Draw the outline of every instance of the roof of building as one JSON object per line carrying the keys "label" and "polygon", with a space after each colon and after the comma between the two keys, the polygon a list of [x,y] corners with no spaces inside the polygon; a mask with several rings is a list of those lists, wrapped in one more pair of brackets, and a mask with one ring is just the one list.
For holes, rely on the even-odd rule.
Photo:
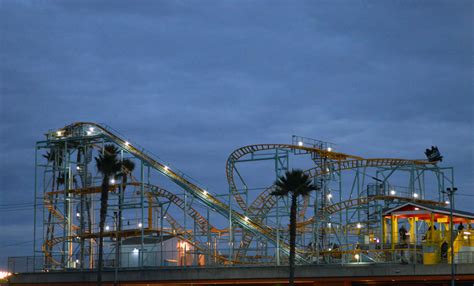
{"label": "roof of building", "polygon": [[[401,210],[409,206],[417,207],[431,212],[436,213],[450,215],[451,209],[446,207],[437,206],[424,204],[422,203],[408,202],[406,203],[388,210],[382,214],[384,215],[388,215],[399,210]],[[474,219],[474,213],[460,210],[453,209],[453,216],[471,219]]]}

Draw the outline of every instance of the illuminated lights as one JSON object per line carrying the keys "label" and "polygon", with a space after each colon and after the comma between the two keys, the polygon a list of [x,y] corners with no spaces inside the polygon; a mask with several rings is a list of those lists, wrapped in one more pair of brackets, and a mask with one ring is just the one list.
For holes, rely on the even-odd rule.
{"label": "illuminated lights", "polygon": [[418,198],[420,196],[416,193],[414,193],[413,196],[414,198]]}
{"label": "illuminated lights", "polygon": [[329,146],[327,149],[328,152],[331,152],[332,150],[331,146],[330,148]]}
{"label": "illuminated lights", "polygon": [[330,172],[330,169],[328,168],[326,168],[326,172]]}
{"label": "illuminated lights", "polygon": [[359,260],[360,257],[359,254],[355,254],[354,257],[356,260]]}
{"label": "illuminated lights", "polygon": [[417,207],[415,207],[414,210],[417,211],[420,209]]}
{"label": "illuminated lights", "polygon": [[138,255],[139,253],[139,249],[135,248],[132,250],[132,252],[134,255]]}
{"label": "illuminated lights", "polygon": [[7,278],[7,277],[12,275],[12,273],[4,271],[0,271],[0,279],[4,279]]}
{"label": "illuminated lights", "polygon": [[57,132],[56,130],[56,135],[59,137],[63,136],[63,131],[62,130],[58,130]]}
{"label": "illuminated lights", "polygon": [[205,189],[203,192],[203,196],[204,194],[206,196],[208,193]]}
{"label": "illuminated lights", "polygon": [[94,132],[94,127],[89,127],[89,132]]}
{"label": "illuminated lights", "polygon": [[332,249],[333,248],[328,248],[328,251],[331,251]]}
{"label": "illuminated lights", "polygon": [[303,146],[303,142],[301,141],[300,140],[297,144],[299,145],[297,146]]}
{"label": "illuminated lights", "polygon": [[80,217],[81,215],[78,211],[76,214],[76,217]]}
{"label": "illuminated lights", "polygon": [[142,228],[143,224],[142,226],[142,223],[138,223],[138,228]]}
{"label": "illuminated lights", "polygon": [[390,195],[392,195],[392,196],[396,194],[396,191],[392,189],[391,191],[390,189]]}
{"label": "illuminated lights", "polygon": [[164,166],[164,170],[167,171],[169,170],[169,167],[168,166]]}
{"label": "illuminated lights", "polygon": [[444,202],[446,203],[444,204],[449,205],[450,203],[450,201],[448,200]]}
{"label": "illuminated lights", "polygon": [[471,232],[467,231],[464,231],[463,234],[467,235],[471,235]]}
{"label": "illuminated lights", "polygon": [[358,229],[362,228],[362,225],[359,223],[358,222],[356,226]]}
{"label": "illuminated lights", "polygon": [[76,259],[75,261],[78,265],[80,263],[79,259]]}
{"label": "illuminated lights", "polygon": [[115,184],[116,183],[115,178],[114,180],[113,178],[109,180],[110,185],[111,184]]}
{"label": "illuminated lights", "polygon": [[105,230],[108,231],[110,230],[110,228],[107,224],[107,226],[105,226]]}
{"label": "illuminated lights", "polygon": [[125,141],[124,145],[128,147],[130,144],[128,141]]}
{"label": "illuminated lights", "polygon": [[80,166],[76,166],[76,167],[77,170],[81,170],[81,167]]}
{"label": "illuminated lights", "polygon": [[246,215],[244,219],[247,223],[249,219]]}
{"label": "illuminated lights", "polygon": [[467,240],[468,238],[468,236],[463,236],[463,239]]}
{"label": "illuminated lights", "polygon": [[330,221],[327,225],[329,227],[333,226],[332,225]]}
{"label": "illuminated lights", "polygon": [[93,135],[92,134],[92,132],[90,131],[88,131],[86,132],[87,136]]}
{"label": "illuminated lights", "polygon": [[332,194],[330,192],[327,196],[328,199],[331,199],[332,198]]}

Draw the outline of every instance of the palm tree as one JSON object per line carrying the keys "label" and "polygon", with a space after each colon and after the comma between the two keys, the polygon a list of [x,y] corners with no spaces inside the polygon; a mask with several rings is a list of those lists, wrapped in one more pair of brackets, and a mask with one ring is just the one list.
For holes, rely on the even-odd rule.
{"label": "palm tree", "polygon": [[121,171],[121,163],[118,157],[118,148],[114,145],[104,145],[104,152],[95,158],[98,172],[102,174],[103,178],[101,188],[101,202],[100,211],[99,234],[99,252],[98,265],[97,284],[101,286],[102,279],[103,257],[103,234],[107,211],[108,193],[109,189],[110,179],[113,179],[117,173]]}
{"label": "palm tree", "polygon": [[299,196],[307,196],[311,191],[319,189],[316,185],[314,185],[308,175],[301,170],[297,169],[290,171],[286,171],[284,176],[278,178],[275,183],[276,187],[271,195],[283,197],[284,196],[291,196],[290,220],[290,224],[289,228],[290,232],[290,244],[289,267],[290,272],[289,275],[289,284],[294,285],[295,252],[296,228],[297,203]]}
{"label": "palm tree", "polygon": [[135,167],[135,163],[129,159],[123,159],[121,163],[121,171],[118,175],[118,177],[121,177],[122,181],[119,197],[119,209],[116,221],[118,222],[118,234],[116,238],[117,239],[116,250],[116,267],[120,265],[120,257],[121,239],[120,235],[122,228],[122,206],[126,187],[128,178],[132,173]]}

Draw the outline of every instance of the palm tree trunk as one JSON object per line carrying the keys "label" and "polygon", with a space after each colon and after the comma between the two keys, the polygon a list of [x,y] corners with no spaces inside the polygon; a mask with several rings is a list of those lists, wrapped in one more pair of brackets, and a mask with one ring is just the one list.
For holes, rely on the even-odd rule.
{"label": "palm tree trunk", "polygon": [[295,255],[296,233],[296,223],[297,201],[297,196],[296,194],[292,194],[291,199],[290,221],[290,242],[289,271],[290,269],[289,278],[289,285],[292,286],[294,285],[295,273]]}
{"label": "palm tree trunk", "polygon": [[104,175],[102,183],[101,192],[101,201],[100,212],[99,235],[99,250],[97,280],[97,285],[101,286],[102,280],[103,258],[103,239],[104,227],[106,218],[107,210],[108,195],[109,183],[109,175]]}

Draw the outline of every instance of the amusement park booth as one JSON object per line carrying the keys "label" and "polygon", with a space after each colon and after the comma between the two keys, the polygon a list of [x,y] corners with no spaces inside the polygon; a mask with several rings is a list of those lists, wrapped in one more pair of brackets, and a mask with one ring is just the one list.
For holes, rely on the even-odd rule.
{"label": "amusement park booth", "polygon": [[399,249],[402,254],[415,253],[416,261],[426,264],[451,263],[452,259],[451,254],[451,237],[453,235],[454,263],[474,263],[474,230],[472,226],[474,222],[474,213],[452,209],[453,230],[450,230],[451,209],[446,207],[424,204],[413,202],[409,202],[391,209],[383,213],[382,236],[383,244],[394,250]]}

